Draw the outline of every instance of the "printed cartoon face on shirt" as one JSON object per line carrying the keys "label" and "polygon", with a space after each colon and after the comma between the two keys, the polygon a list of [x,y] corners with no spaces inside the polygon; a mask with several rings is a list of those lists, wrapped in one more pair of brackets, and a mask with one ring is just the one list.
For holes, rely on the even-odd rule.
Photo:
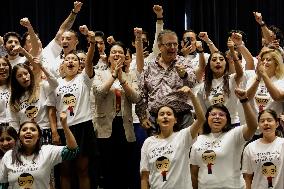
{"label": "printed cartoon face on shirt", "polygon": [[34,178],[30,173],[22,173],[18,178],[18,183],[21,189],[33,189],[32,184],[33,186]]}
{"label": "printed cartoon face on shirt", "polygon": [[208,170],[208,174],[212,174],[212,165],[214,165],[216,158],[216,153],[212,150],[206,150],[202,155],[202,159],[205,164],[207,164]]}
{"label": "printed cartoon face on shirt", "polygon": [[265,108],[269,102],[271,97],[270,97],[269,93],[267,89],[264,85],[260,85],[258,90],[255,96],[255,101],[258,107],[259,111],[259,112],[265,109]]}
{"label": "printed cartoon face on shirt", "polygon": [[160,156],[162,157],[157,158],[156,163],[156,167],[158,171],[160,171],[163,178],[163,181],[167,181],[166,176],[167,173],[169,169],[170,164],[170,160],[166,157],[164,156]]}
{"label": "printed cartoon face on shirt", "polygon": [[255,98],[256,103],[259,108],[259,112],[260,111],[264,110],[270,99],[270,97],[265,94],[259,94],[261,95],[256,95]]}
{"label": "printed cartoon face on shirt", "polygon": [[38,112],[38,108],[35,106],[29,106],[25,111],[26,116],[30,119],[33,120],[36,118]]}
{"label": "printed cartoon face on shirt", "polygon": [[63,104],[68,106],[67,110],[70,112],[70,116],[74,116],[74,109],[76,102],[76,98],[73,94],[67,93],[69,94],[65,94],[63,97]]}
{"label": "printed cartoon face on shirt", "polygon": [[277,169],[275,165],[271,162],[265,162],[262,166],[262,172],[265,177],[267,177],[268,184],[268,188],[273,187],[272,177],[273,178],[275,177],[277,173]]}
{"label": "printed cartoon face on shirt", "polygon": [[224,101],[225,103],[224,96],[222,93],[218,93],[214,95],[211,100],[211,102],[212,106],[213,104],[222,103],[223,105]]}

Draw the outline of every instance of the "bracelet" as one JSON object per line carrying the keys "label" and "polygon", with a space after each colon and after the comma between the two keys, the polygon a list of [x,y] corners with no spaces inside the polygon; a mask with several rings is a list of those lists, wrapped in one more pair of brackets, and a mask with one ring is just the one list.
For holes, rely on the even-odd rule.
{"label": "bracelet", "polygon": [[240,103],[244,103],[248,102],[249,99],[247,97],[243,99],[240,99]]}
{"label": "bracelet", "polygon": [[71,13],[76,15],[79,14],[75,12],[73,8],[71,12]]}
{"label": "bracelet", "polygon": [[260,27],[266,26],[265,22],[263,21],[260,25]]}
{"label": "bracelet", "polygon": [[159,18],[156,19],[158,20],[163,20],[163,17]]}

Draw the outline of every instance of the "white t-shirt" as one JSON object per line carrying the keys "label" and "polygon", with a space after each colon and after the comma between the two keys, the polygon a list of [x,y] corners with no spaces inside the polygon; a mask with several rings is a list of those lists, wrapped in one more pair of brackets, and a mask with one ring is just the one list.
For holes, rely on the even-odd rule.
{"label": "white t-shirt", "polygon": [[3,89],[1,86],[0,91],[0,105],[1,103],[0,110],[0,123],[7,123],[11,121],[11,117],[8,110],[9,100],[10,96],[10,92],[9,88],[3,85]]}
{"label": "white t-shirt", "polygon": [[50,185],[49,186],[51,170],[54,166],[62,161],[61,152],[64,146],[43,145],[40,150],[38,156],[33,160],[34,155],[30,156],[21,156],[22,166],[16,163],[12,164],[12,150],[6,152],[1,162],[0,167],[0,183],[5,183],[9,182],[9,186],[15,189],[29,188],[38,189],[49,189]]}
{"label": "white t-shirt", "polygon": [[221,103],[225,105],[229,111],[231,116],[231,120],[232,124],[237,123],[241,122],[240,121],[238,114],[239,99],[235,96],[234,90],[237,86],[235,80],[235,74],[231,74],[229,77],[229,86],[230,94],[229,98],[223,94],[223,77],[221,77],[217,79],[213,79],[212,81],[212,85],[210,93],[207,99],[206,97],[204,83],[199,86],[199,90],[197,93],[199,99],[201,103],[203,110],[206,111],[208,107],[214,104]]}
{"label": "white t-shirt", "polygon": [[19,128],[19,125],[25,122],[26,121],[30,121],[32,120],[38,123],[41,129],[46,129],[50,128],[50,126],[47,107],[47,101],[49,96],[55,89],[57,85],[54,86],[49,84],[50,83],[46,80],[42,80],[40,84],[39,93],[39,98],[30,103],[29,102],[29,96],[26,91],[25,95],[20,98],[20,107],[19,112],[16,112],[10,111],[12,116],[12,121],[14,125],[16,130],[20,129]]}
{"label": "white t-shirt", "polygon": [[51,70],[52,74],[58,78],[60,76],[59,71],[60,64],[63,62],[63,59],[61,59],[60,54],[62,50],[62,48],[54,39],[44,48],[42,53],[43,59],[45,59],[44,63],[46,63],[45,66],[49,68]]}
{"label": "white t-shirt", "polygon": [[60,118],[59,116],[61,111],[66,111],[67,115],[67,125],[70,126],[74,125],[91,120],[92,120],[92,117],[90,103],[90,93],[92,82],[92,78],[91,80],[84,70],[81,74],[77,74],[71,81],[66,81],[65,79],[61,78],[58,79],[59,86],[56,88],[55,92],[56,106],[57,112],[58,128],[63,128],[59,122]]}
{"label": "white t-shirt", "polygon": [[[188,55],[184,58],[187,59],[189,59],[194,70],[198,69],[199,65],[199,57],[200,55],[201,54],[197,53],[192,55]],[[210,54],[206,53],[204,53],[205,61],[205,62],[207,65],[208,61]]]}
{"label": "white t-shirt", "polygon": [[277,137],[272,143],[266,144],[262,143],[260,139],[254,141],[246,146],[243,157],[243,162],[242,171],[243,173],[254,174],[251,188],[254,189],[269,189],[267,188],[284,189],[284,182],[283,163],[284,157],[283,159],[284,153],[284,139]]}
{"label": "white t-shirt", "polygon": [[241,170],[241,156],[244,146],[246,142],[243,136],[243,132],[244,126],[239,126],[241,127],[236,127],[225,133],[212,133],[205,135],[199,135],[196,142],[192,146],[190,158],[190,164],[199,166],[198,179],[198,189],[244,189],[244,181],[242,177]]}
{"label": "white t-shirt", "polygon": [[[255,109],[255,110],[257,113],[265,109],[269,109],[269,108],[274,110],[279,114],[283,112],[283,103],[281,102],[274,101],[270,95],[270,94],[267,89],[263,80],[261,80],[258,86],[258,88],[254,97],[253,102],[253,106]],[[280,90],[284,90],[284,80],[279,80],[275,77],[272,77],[271,80],[274,85]],[[247,83],[247,89],[252,85],[255,80],[255,76],[250,78]]]}
{"label": "white t-shirt", "polygon": [[17,58],[13,59],[14,60],[9,60],[10,64],[11,64],[12,68],[16,65],[20,63],[23,63],[27,60],[26,57],[22,57],[18,55]]}
{"label": "white t-shirt", "polygon": [[162,139],[155,137],[157,136],[152,136],[146,139],[141,150],[140,172],[145,171],[150,171],[149,182],[150,188],[157,189],[185,189],[192,188],[190,172],[189,165],[189,154],[190,148],[194,141],[191,136],[190,127],[174,133],[166,139]]}

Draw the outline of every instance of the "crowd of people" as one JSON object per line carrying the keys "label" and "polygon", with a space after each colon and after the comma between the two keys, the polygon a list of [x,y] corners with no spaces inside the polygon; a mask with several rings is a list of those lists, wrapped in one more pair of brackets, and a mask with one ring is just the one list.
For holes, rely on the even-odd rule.
{"label": "crowd of people", "polygon": [[[284,141],[283,136],[284,66],[283,35],[280,29],[275,26],[267,26],[260,12],[253,12],[257,27],[261,28],[262,46],[257,56],[253,56],[245,45],[245,34],[240,30],[233,30],[229,32],[226,52],[220,52],[206,32],[195,33],[194,30],[185,30],[180,41],[175,31],[164,29],[163,14],[163,6],[153,5],[153,12],[156,17],[156,31],[152,49],[150,47],[149,34],[141,28],[134,28],[132,46],[128,47],[113,36],[106,37],[102,31],[92,31],[85,25],[79,26],[79,33],[71,29],[77,15],[81,10],[83,3],[75,0],[73,9],[61,25],[54,39],[44,48],[28,18],[21,19],[20,24],[28,30],[22,37],[16,32],[7,32],[1,38],[0,77],[0,189],[17,188],[61,189],[86,189],[95,188],[112,189],[116,188],[125,189],[188,189],[251,189],[284,188]],[[78,33],[87,39],[87,52],[77,48],[79,41]],[[205,53],[205,43],[210,52]]]}

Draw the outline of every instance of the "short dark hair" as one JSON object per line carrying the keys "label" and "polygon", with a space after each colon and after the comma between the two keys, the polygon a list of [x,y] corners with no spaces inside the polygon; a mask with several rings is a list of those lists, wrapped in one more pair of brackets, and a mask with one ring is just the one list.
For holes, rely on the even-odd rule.
{"label": "short dark hair", "polygon": [[222,130],[222,132],[227,132],[233,128],[232,123],[231,125],[231,120],[230,113],[226,106],[220,103],[216,103],[218,104],[210,105],[212,106],[208,107],[205,117],[206,117],[206,120],[203,125],[203,134],[207,134],[211,133],[211,129],[208,123],[208,121],[209,113],[214,109],[219,109],[226,113],[227,122],[225,126]]}
{"label": "short dark hair", "polygon": [[4,44],[5,46],[8,40],[11,36],[14,37],[16,37],[19,41],[21,45],[21,42],[22,40],[20,35],[16,32],[8,32],[6,33],[5,33],[3,37]]}

